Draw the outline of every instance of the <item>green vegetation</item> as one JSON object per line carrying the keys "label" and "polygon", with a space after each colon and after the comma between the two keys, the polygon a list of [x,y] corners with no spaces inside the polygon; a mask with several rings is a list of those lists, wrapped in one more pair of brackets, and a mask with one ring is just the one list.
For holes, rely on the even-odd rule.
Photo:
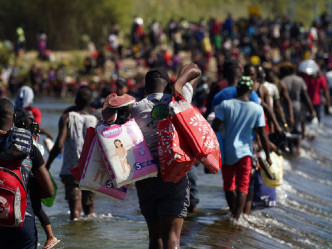
{"label": "green vegetation", "polygon": [[22,25],[25,30],[28,48],[35,48],[37,31],[44,30],[48,36],[48,46],[54,50],[62,49],[78,49],[85,48],[87,37],[93,41],[98,47],[105,44],[107,35],[113,23],[119,23],[121,27],[125,32],[129,32],[132,20],[135,15],[143,17],[146,25],[155,19],[165,25],[172,17],[178,18],[183,17],[191,21],[196,21],[202,18],[208,19],[211,15],[220,20],[224,20],[229,11],[235,18],[248,16],[248,10],[249,6],[259,6],[263,17],[267,17],[272,18],[276,15],[283,15],[292,16],[293,3],[297,1],[297,6],[294,19],[302,22],[308,26],[314,18],[315,14],[319,14],[328,9],[327,0],[319,0],[315,1],[309,0],[275,0],[271,1],[263,0],[146,0],[98,0],[96,1],[86,0],[0,0],[0,40],[8,39],[14,42],[16,37],[15,31],[17,27]]}
{"label": "green vegetation", "polygon": [[271,1],[265,0],[189,0],[136,0],[135,10],[137,15],[144,17],[147,23],[154,19],[155,19],[165,24],[171,17],[185,17],[186,19],[195,21],[201,18],[207,19],[208,17],[212,16],[220,20],[226,19],[228,12],[232,14],[232,16],[236,18],[248,16],[248,8],[251,6],[259,6],[263,17],[267,17],[272,18],[276,15],[286,15],[290,17],[292,12],[293,3],[297,2],[294,20],[302,22],[306,25],[310,25],[315,16],[315,7],[317,3],[317,14],[320,14],[324,11],[328,11],[327,0],[321,0],[314,1],[306,0],[273,0]]}
{"label": "green vegetation", "polygon": [[13,62],[15,57],[13,53],[12,52],[12,45],[11,43],[7,41],[8,42],[0,42],[0,70],[1,68],[2,70],[1,65],[7,65]]}
{"label": "green vegetation", "polygon": [[21,26],[25,29],[27,48],[36,47],[36,35],[40,30],[44,30],[48,36],[48,44],[51,49],[74,49],[81,48],[85,45],[82,38],[85,33],[98,45],[102,44],[112,24],[117,22],[127,26],[131,18],[125,14],[133,9],[132,1],[128,0],[99,0],[97,1],[83,0],[0,0],[0,19],[2,20],[0,24],[0,40],[8,39],[15,41],[15,33],[16,27]]}

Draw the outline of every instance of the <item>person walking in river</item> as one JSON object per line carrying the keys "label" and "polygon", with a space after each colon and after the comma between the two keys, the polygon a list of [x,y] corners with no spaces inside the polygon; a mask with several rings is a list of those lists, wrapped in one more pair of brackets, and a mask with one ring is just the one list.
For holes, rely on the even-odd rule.
{"label": "person walking in river", "polygon": [[[307,92],[307,87],[304,80],[300,77],[295,74],[295,69],[294,65],[288,62],[285,62],[281,64],[279,69],[280,73],[280,78],[287,88],[289,93],[289,95],[292,101],[293,112],[294,118],[294,125],[292,128],[292,133],[299,134],[304,138],[305,120],[306,113],[307,109],[304,107],[307,107],[310,113],[312,119],[317,116],[313,105]],[[301,136],[296,141],[296,152],[298,155],[300,154]]]}
{"label": "person walking in river", "polygon": [[[187,176],[186,176],[176,183],[163,182],[159,171],[158,177],[146,179],[136,182],[136,187],[141,211],[147,223],[149,234],[149,249],[160,248],[166,248],[171,249],[180,248],[180,237],[184,220],[187,214],[187,209],[189,205],[189,184]],[[134,104],[132,115],[140,128],[144,136],[155,162],[159,165],[158,150],[158,126],[159,120],[166,118],[168,114],[163,111],[165,107],[172,99],[172,94],[174,91],[182,96],[189,102],[191,102],[192,96],[199,79],[201,72],[195,64],[190,64],[183,67],[176,82],[172,85],[167,72],[163,69],[152,69],[145,75],[145,85],[147,97]]]}
{"label": "person walking in river", "polygon": [[224,183],[224,189],[227,202],[233,217],[238,220],[243,211],[246,202],[249,186],[252,163],[252,150],[251,143],[252,135],[254,130],[259,134],[263,148],[266,153],[266,159],[270,165],[271,163],[269,156],[270,153],[269,142],[265,129],[265,122],[263,108],[259,105],[250,101],[250,97],[254,83],[248,76],[242,76],[238,82],[237,87],[237,98],[224,101],[215,107],[215,118],[212,124],[212,128],[216,133],[223,125],[225,131],[224,138],[225,142],[223,147],[224,155],[224,163],[222,169],[222,175]]}
{"label": "person walking in river", "polygon": [[82,206],[85,214],[89,215],[94,213],[94,206],[95,194],[89,191],[81,191],[79,188],[79,183],[70,171],[74,167],[76,166],[81,153],[84,141],[85,133],[88,127],[95,127],[97,123],[96,117],[90,114],[90,107],[92,100],[92,91],[88,86],[83,86],[78,89],[75,100],[75,106],[68,108],[59,120],[59,132],[55,143],[49,155],[46,165],[48,170],[55,158],[63,151],[64,154],[63,159],[63,163],[60,174],[61,179],[65,186],[65,198],[68,202],[70,210],[70,219],[72,220],[80,218]]}

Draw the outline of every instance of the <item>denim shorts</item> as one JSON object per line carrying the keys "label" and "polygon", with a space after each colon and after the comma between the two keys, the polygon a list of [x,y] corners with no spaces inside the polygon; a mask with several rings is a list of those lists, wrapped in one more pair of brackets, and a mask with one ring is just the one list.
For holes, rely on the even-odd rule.
{"label": "denim shorts", "polygon": [[0,248],[3,249],[36,249],[37,247],[38,237],[38,233],[37,229],[35,225],[35,218],[30,216],[26,215],[24,221],[23,227],[19,228],[0,228]]}
{"label": "denim shorts", "polygon": [[190,190],[189,183],[187,175],[177,183],[170,183],[162,181],[162,180],[159,174],[158,177],[149,178],[136,182],[136,186],[138,198],[141,211],[147,222],[159,221],[160,218],[172,216],[181,218],[185,218],[187,214],[187,209],[189,205],[189,198]]}

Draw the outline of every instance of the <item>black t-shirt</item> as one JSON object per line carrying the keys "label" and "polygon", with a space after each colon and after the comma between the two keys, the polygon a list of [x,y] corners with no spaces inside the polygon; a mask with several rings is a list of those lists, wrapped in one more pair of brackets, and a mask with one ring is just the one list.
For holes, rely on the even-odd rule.
{"label": "black t-shirt", "polygon": [[31,157],[32,163],[32,170],[35,170],[41,167],[44,163],[44,158],[39,149],[34,145],[33,144],[29,155],[30,159]]}

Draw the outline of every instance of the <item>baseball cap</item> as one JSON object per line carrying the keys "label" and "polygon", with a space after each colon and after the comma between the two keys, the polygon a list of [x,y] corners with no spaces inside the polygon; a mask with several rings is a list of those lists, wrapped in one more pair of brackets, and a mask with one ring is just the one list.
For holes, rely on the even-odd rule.
{"label": "baseball cap", "polygon": [[247,86],[249,90],[252,90],[253,88],[254,83],[250,77],[248,76],[242,76],[239,80],[237,86],[237,87],[246,86]]}
{"label": "baseball cap", "polygon": [[121,108],[122,107],[127,106],[136,102],[135,98],[127,94],[125,94],[121,96],[117,96],[117,94],[115,93],[111,93],[111,94],[107,96],[104,102],[102,109],[102,114],[104,122],[109,123],[114,123],[117,118],[117,109]]}

